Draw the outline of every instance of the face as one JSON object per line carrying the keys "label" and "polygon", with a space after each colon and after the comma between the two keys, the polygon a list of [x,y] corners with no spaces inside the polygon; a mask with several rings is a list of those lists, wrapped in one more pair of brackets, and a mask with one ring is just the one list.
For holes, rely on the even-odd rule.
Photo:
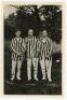
{"label": "face", "polygon": [[16,37],[20,37],[21,33],[22,32],[18,31],[14,34],[16,34]]}
{"label": "face", "polygon": [[47,37],[47,31],[45,29],[42,33],[43,38],[44,37]]}
{"label": "face", "polygon": [[28,31],[28,36],[32,37],[33,35],[33,30],[31,29],[29,30]]}

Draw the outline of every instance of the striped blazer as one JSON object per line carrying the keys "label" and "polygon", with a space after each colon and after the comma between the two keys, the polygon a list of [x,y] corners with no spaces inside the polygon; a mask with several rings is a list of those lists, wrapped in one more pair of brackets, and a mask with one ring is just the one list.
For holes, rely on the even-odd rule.
{"label": "striped blazer", "polygon": [[39,42],[40,46],[40,49],[39,58],[43,58],[41,57],[47,58],[51,57],[52,51],[52,40],[50,38],[46,37],[45,39],[40,38],[40,44]]}
{"label": "striped blazer", "polygon": [[15,60],[21,60],[22,58],[22,56],[24,56],[25,47],[24,43],[24,39],[20,38],[22,37],[18,38],[16,38],[16,37],[12,39],[11,44],[12,55],[12,59]]}
{"label": "striped blazer", "polygon": [[35,37],[31,37],[33,38],[26,37],[28,38],[25,38],[26,49],[27,53],[27,58],[29,58],[38,57],[39,47],[39,42],[37,38]]}

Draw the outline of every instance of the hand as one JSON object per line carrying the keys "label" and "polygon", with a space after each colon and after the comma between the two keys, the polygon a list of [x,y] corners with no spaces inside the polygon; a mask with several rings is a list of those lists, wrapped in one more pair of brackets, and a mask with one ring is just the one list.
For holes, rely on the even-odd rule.
{"label": "hand", "polygon": [[25,49],[23,47],[22,52],[25,52]]}
{"label": "hand", "polygon": [[23,54],[20,52],[16,54],[19,56]]}

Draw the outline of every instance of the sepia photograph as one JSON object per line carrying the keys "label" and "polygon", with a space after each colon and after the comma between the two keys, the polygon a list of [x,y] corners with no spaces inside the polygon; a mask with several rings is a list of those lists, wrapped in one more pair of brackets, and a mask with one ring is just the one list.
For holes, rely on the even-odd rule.
{"label": "sepia photograph", "polygon": [[32,5],[25,5],[9,4],[5,4],[3,8],[4,12],[4,94],[11,95],[15,94],[20,95],[62,95],[62,45],[62,6],[60,5],[55,4],[49,5],[45,4],[39,5],[30,4]]}

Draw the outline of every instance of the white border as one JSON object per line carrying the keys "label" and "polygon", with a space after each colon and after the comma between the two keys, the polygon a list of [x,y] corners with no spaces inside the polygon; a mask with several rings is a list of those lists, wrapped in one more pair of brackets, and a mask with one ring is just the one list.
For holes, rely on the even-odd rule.
{"label": "white border", "polygon": [[[10,0],[12,1],[4,0],[5,1],[4,2],[1,2],[0,5],[0,11],[1,9],[0,14],[0,52],[1,50],[0,55],[0,93],[2,96],[3,92],[3,84],[4,86],[3,81],[3,67],[4,65],[3,58],[4,60],[3,53],[4,48],[3,50],[4,45],[2,44],[4,44],[3,39],[4,41],[3,36],[3,32],[4,34],[3,30],[4,32],[3,25],[3,4],[7,2],[5,2],[6,1],[8,1],[7,3],[10,4],[8,3],[13,4],[24,4],[22,5],[29,4],[39,4],[37,5],[44,4],[51,4],[49,5],[53,4],[56,5],[54,4],[59,4],[63,5],[63,25],[62,34],[63,32],[62,37],[63,35],[62,44],[62,49],[63,57],[62,62],[63,60],[62,66],[63,64],[62,70],[63,76],[62,74],[63,78],[62,77],[63,81],[62,86],[63,95],[61,96],[55,95],[57,96],[53,95],[44,95],[40,96],[42,95],[39,96],[38,94],[39,98],[45,99],[46,96],[46,100],[50,100],[48,99],[53,98],[53,100],[58,99],[56,98],[60,98],[62,100],[65,96],[66,98],[66,93],[67,91],[66,90],[67,86],[66,88],[67,83],[66,79],[67,81],[67,71],[66,73],[67,69],[67,64],[64,62],[67,60],[66,56],[67,50],[66,46],[67,42],[67,37],[65,29],[66,31],[67,29],[66,25],[67,27],[66,20],[66,15],[65,15],[67,12],[67,10],[66,1],[65,4],[63,0],[61,3],[61,0],[51,0],[53,1],[49,0],[31,0],[33,1],[29,0],[23,0],[25,1],[21,0],[17,1],[19,0]],[[24,97],[22,98],[27,98],[27,100],[29,96],[26,96],[26,97],[22,95]],[[38,97],[36,96],[33,97],[34,99]],[[18,95],[15,95],[15,97],[18,97]],[[31,99],[33,98],[29,98],[29,100]]]}

